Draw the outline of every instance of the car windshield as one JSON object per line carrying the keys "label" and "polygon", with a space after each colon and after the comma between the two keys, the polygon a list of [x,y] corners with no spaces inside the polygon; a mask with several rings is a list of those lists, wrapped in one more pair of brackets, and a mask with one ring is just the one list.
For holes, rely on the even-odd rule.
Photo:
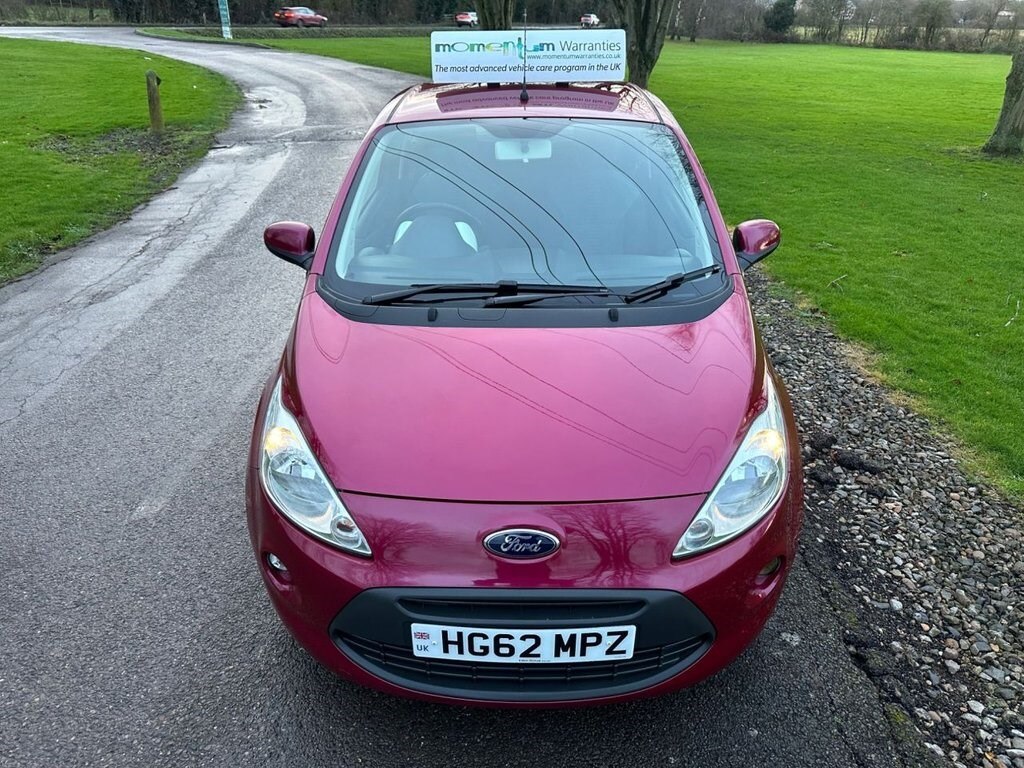
{"label": "car windshield", "polygon": [[384,128],[375,136],[346,205],[327,269],[327,280],[343,295],[363,297],[380,285],[401,286],[440,283],[511,281],[619,288],[647,285],[670,276],[720,264],[720,255],[700,189],[675,135],[666,126],[618,120],[490,118],[403,124]]}

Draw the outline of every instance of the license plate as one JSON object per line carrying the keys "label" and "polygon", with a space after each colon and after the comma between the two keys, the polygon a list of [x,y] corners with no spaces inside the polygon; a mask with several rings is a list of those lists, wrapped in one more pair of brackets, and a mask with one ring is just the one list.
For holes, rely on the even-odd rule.
{"label": "license plate", "polygon": [[413,623],[411,629],[413,653],[420,658],[499,663],[568,663],[627,660],[633,657],[636,626],[620,626],[573,629],[508,629],[474,628]]}

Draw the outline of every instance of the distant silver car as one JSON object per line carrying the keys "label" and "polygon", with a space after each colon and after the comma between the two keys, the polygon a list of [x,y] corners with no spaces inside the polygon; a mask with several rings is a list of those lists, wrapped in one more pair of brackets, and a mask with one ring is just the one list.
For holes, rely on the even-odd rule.
{"label": "distant silver car", "polygon": [[600,19],[596,14],[590,13],[582,15],[580,19],[580,26],[582,29],[595,28],[600,25]]}
{"label": "distant silver car", "polygon": [[474,27],[478,25],[478,16],[476,12],[469,11],[467,12],[460,12],[455,14],[455,21],[457,26],[460,27],[465,26]]}

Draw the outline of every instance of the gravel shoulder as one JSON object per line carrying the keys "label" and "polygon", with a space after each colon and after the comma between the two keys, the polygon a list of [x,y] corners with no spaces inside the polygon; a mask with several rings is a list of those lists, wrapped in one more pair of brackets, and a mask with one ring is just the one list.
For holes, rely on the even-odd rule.
{"label": "gravel shoulder", "polygon": [[850,347],[833,334],[820,316],[799,310],[757,272],[747,276],[758,322],[774,364],[787,383],[803,436],[807,510],[802,546],[804,561],[844,625],[847,650],[878,687],[892,723],[917,730],[928,750],[961,766],[1024,768],[1024,629],[1020,621],[1024,593],[1023,512],[985,484],[969,478],[956,458],[955,446],[936,432],[929,421],[894,401],[889,392],[856,367]]}

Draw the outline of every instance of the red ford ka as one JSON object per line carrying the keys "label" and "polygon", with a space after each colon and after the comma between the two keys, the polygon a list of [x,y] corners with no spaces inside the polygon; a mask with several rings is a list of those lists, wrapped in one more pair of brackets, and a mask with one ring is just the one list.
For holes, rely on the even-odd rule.
{"label": "red ford ka", "polygon": [[328,18],[307,7],[284,7],[276,11],[273,16],[275,23],[283,27],[291,26],[302,27],[310,26],[325,27],[327,23]]}
{"label": "red ford ka", "polygon": [[292,334],[258,407],[248,469],[247,502],[252,544],[270,597],[287,628],[318,661],[347,679],[385,691],[439,702],[501,706],[569,706],[664,694],[696,683],[724,668],[754,640],[773,611],[793,560],[802,517],[802,487],[797,436],[786,393],[765,356],[741,272],[778,247],[779,229],[765,219],[739,223],[731,237],[692,149],[666,106],[645,89],[619,84],[531,86],[524,101],[521,86],[419,85],[396,96],[378,116],[351,165],[318,243],[310,226],[287,221],[266,228],[266,247],[308,272]]}

